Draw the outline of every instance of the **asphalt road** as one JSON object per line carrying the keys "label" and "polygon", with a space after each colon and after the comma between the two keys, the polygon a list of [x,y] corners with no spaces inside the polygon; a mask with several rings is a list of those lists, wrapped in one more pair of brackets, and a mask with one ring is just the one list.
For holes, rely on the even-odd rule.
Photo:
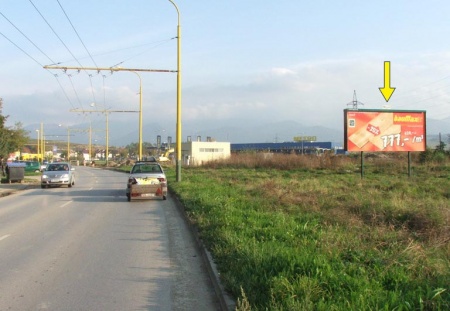
{"label": "asphalt road", "polygon": [[209,310],[220,310],[219,304],[199,250],[175,204],[169,195],[168,200],[155,200],[127,202],[125,195],[126,174],[86,167],[76,167],[76,185],[72,188],[28,189],[0,199],[0,310]]}

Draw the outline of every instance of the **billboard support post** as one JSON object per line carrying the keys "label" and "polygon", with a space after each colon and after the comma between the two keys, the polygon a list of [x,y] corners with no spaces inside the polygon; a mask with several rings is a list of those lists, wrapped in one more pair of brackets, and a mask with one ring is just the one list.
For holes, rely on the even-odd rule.
{"label": "billboard support post", "polygon": [[412,152],[408,151],[408,177],[411,177],[411,153]]}
{"label": "billboard support post", "polygon": [[364,153],[365,152],[361,151],[361,166],[360,171],[361,179],[363,179],[364,175]]}
{"label": "billboard support post", "polygon": [[426,147],[426,112],[418,110],[391,110],[361,109],[356,110],[344,109],[344,150],[351,152],[365,151],[368,152],[392,152],[425,151]]}
{"label": "billboard support post", "polygon": [[408,176],[411,177],[411,152],[422,152],[426,150],[426,111],[420,110],[352,109],[344,109],[344,150],[348,152],[361,152],[361,179],[364,175],[364,156],[363,152],[408,152]]}

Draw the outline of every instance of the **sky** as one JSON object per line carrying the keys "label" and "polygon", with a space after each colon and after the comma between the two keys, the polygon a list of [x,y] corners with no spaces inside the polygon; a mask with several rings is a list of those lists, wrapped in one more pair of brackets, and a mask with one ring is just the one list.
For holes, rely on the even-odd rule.
{"label": "sky", "polygon": [[[182,139],[206,129],[296,121],[301,127],[320,126],[343,130],[343,110],[350,107],[354,93],[364,109],[380,109],[388,105],[391,109],[425,110],[429,119],[444,120],[450,118],[450,44],[449,1],[383,1],[329,1],[278,0],[176,1],[180,14],[181,37],[177,40],[178,15],[174,5],[169,0],[77,0],[0,0],[0,96],[3,100],[3,115],[8,115],[9,127],[20,121],[24,126],[73,128],[91,124],[104,129],[106,115],[100,111],[109,110],[110,141],[114,145],[114,137],[138,129],[139,90],[142,85],[144,141],[154,142],[157,135],[175,137],[177,109],[177,72],[146,72],[44,69],[44,65],[90,68],[156,69],[177,71],[177,45],[180,41]],[[384,61],[391,63],[391,86],[397,88],[388,103],[378,89],[384,85]],[[97,135],[99,140],[106,135],[100,131]]]}

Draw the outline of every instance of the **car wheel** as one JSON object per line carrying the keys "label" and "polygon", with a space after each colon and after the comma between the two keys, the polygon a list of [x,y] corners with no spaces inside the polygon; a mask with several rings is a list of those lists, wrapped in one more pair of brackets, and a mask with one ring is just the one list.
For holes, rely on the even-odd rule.
{"label": "car wheel", "polygon": [[41,188],[44,189],[47,187],[45,185],[41,185]]}

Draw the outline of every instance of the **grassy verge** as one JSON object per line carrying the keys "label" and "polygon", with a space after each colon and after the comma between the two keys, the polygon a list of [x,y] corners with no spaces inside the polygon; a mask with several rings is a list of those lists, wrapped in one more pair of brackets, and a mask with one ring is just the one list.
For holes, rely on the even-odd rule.
{"label": "grassy verge", "polygon": [[[23,181],[33,181],[34,179],[28,177],[36,176],[40,176],[41,174],[41,172],[24,172],[24,176]],[[0,183],[7,183],[10,181],[7,178],[7,176],[2,176],[0,171]]]}
{"label": "grassy verge", "polygon": [[450,310],[449,282],[450,278],[450,234],[449,227],[450,169],[448,164],[415,166],[413,178],[406,176],[406,164],[401,161],[382,159],[368,161],[365,178],[360,180],[357,170],[357,159],[330,157],[307,157],[291,156],[263,158],[256,156],[242,156],[225,163],[215,163],[206,167],[183,167],[182,183],[175,183],[175,170],[166,169],[171,189],[176,192],[186,209],[191,221],[195,223],[206,245],[213,255],[226,288],[238,301],[238,310]]}

